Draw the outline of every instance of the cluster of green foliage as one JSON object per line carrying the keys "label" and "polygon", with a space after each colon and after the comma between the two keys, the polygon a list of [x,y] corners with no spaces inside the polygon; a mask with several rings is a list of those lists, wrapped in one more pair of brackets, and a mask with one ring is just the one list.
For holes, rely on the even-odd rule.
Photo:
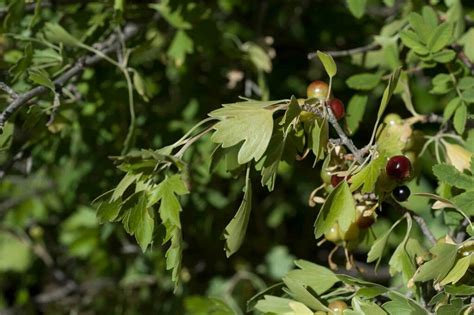
{"label": "cluster of green foliage", "polygon": [[[62,314],[70,311],[99,313],[222,314],[468,314],[473,311],[474,281],[474,131],[471,111],[474,101],[474,7],[459,0],[431,1],[360,0],[287,3],[220,0],[215,2],[177,1],[37,1],[9,0],[0,2],[2,20],[0,40],[3,120],[0,159],[0,306],[8,312]],[[394,179],[386,163],[393,157],[403,155],[411,161],[410,178]],[[325,95],[305,94],[308,83],[314,80],[328,81]],[[344,118],[337,121],[330,104],[334,97],[347,101]],[[40,90],[8,115],[10,108],[40,86]],[[401,187],[411,193],[407,201],[398,197],[393,190]],[[62,79],[77,67],[73,76]]]}

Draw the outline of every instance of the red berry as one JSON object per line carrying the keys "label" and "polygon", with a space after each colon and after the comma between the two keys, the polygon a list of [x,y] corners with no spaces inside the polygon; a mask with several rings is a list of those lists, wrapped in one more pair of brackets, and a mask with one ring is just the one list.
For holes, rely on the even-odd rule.
{"label": "red berry", "polygon": [[316,80],[309,84],[307,88],[307,97],[310,98],[326,99],[328,95],[329,91],[329,87],[328,84],[322,81]]}
{"label": "red berry", "polygon": [[340,182],[344,180],[344,177],[343,177],[336,175],[332,175],[331,178],[331,185],[334,187],[336,187]]}
{"label": "red berry", "polygon": [[[331,178],[331,185],[334,187],[336,187],[339,183],[345,179],[345,177],[336,175],[332,175]],[[348,181],[351,177],[352,176],[348,176]]]}
{"label": "red berry", "polygon": [[401,180],[401,181],[405,180],[409,178],[411,174],[411,164],[410,160],[406,157],[402,155],[398,155],[390,158],[386,165],[386,174],[396,180]]}
{"label": "red berry", "polygon": [[344,117],[345,113],[345,109],[344,105],[342,101],[336,98],[334,98],[330,100],[329,99],[328,103],[336,119],[338,120]]}
{"label": "red berry", "polygon": [[356,224],[357,224],[359,228],[366,229],[373,225],[375,221],[374,217],[372,215],[370,216],[361,216],[357,219]]}

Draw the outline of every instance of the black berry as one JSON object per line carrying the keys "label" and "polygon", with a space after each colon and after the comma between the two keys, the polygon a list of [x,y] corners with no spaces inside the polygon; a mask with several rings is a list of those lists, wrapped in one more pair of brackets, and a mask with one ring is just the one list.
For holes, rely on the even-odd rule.
{"label": "black berry", "polygon": [[402,202],[407,200],[409,198],[410,194],[410,190],[407,186],[403,185],[395,188],[392,192],[393,197],[398,201]]}

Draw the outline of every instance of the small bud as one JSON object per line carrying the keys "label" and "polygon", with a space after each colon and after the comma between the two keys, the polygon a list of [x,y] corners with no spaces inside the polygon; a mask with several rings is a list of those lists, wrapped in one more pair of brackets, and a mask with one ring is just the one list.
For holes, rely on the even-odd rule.
{"label": "small bud", "polygon": [[456,144],[453,144],[443,141],[443,144],[446,150],[446,158],[448,163],[452,165],[461,172],[470,168],[470,161],[473,154],[461,146]]}

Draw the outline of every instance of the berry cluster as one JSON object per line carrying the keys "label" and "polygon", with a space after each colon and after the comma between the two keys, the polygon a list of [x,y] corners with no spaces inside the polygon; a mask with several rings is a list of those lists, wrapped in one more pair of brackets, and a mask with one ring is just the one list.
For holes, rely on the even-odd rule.
{"label": "berry cluster", "polygon": [[[412,169],[410,160],[406,157],[402,155],[398,155],[390,158],[387,163],[385,169],[388,176],[394,180],[400,182],[408,180],[411,176]],[[407,200],[410,196],[410,192],[409,188],[405,185],[401,185],[396,187],[392,192],[393,197],[398,201],[402,202]]]}
{"label": "berry cluster", "polygon": [[322,100],[329,99],[327,103],[331,109],[336,119],[339,120],[344,117],[345,113],[345,109],[344,105],[342,101],[336,98],[331,98],[329,94],[330,93],[328,84],[320,80],[316,80],[309,84],[307,88],[307,98],[314,98]]}

